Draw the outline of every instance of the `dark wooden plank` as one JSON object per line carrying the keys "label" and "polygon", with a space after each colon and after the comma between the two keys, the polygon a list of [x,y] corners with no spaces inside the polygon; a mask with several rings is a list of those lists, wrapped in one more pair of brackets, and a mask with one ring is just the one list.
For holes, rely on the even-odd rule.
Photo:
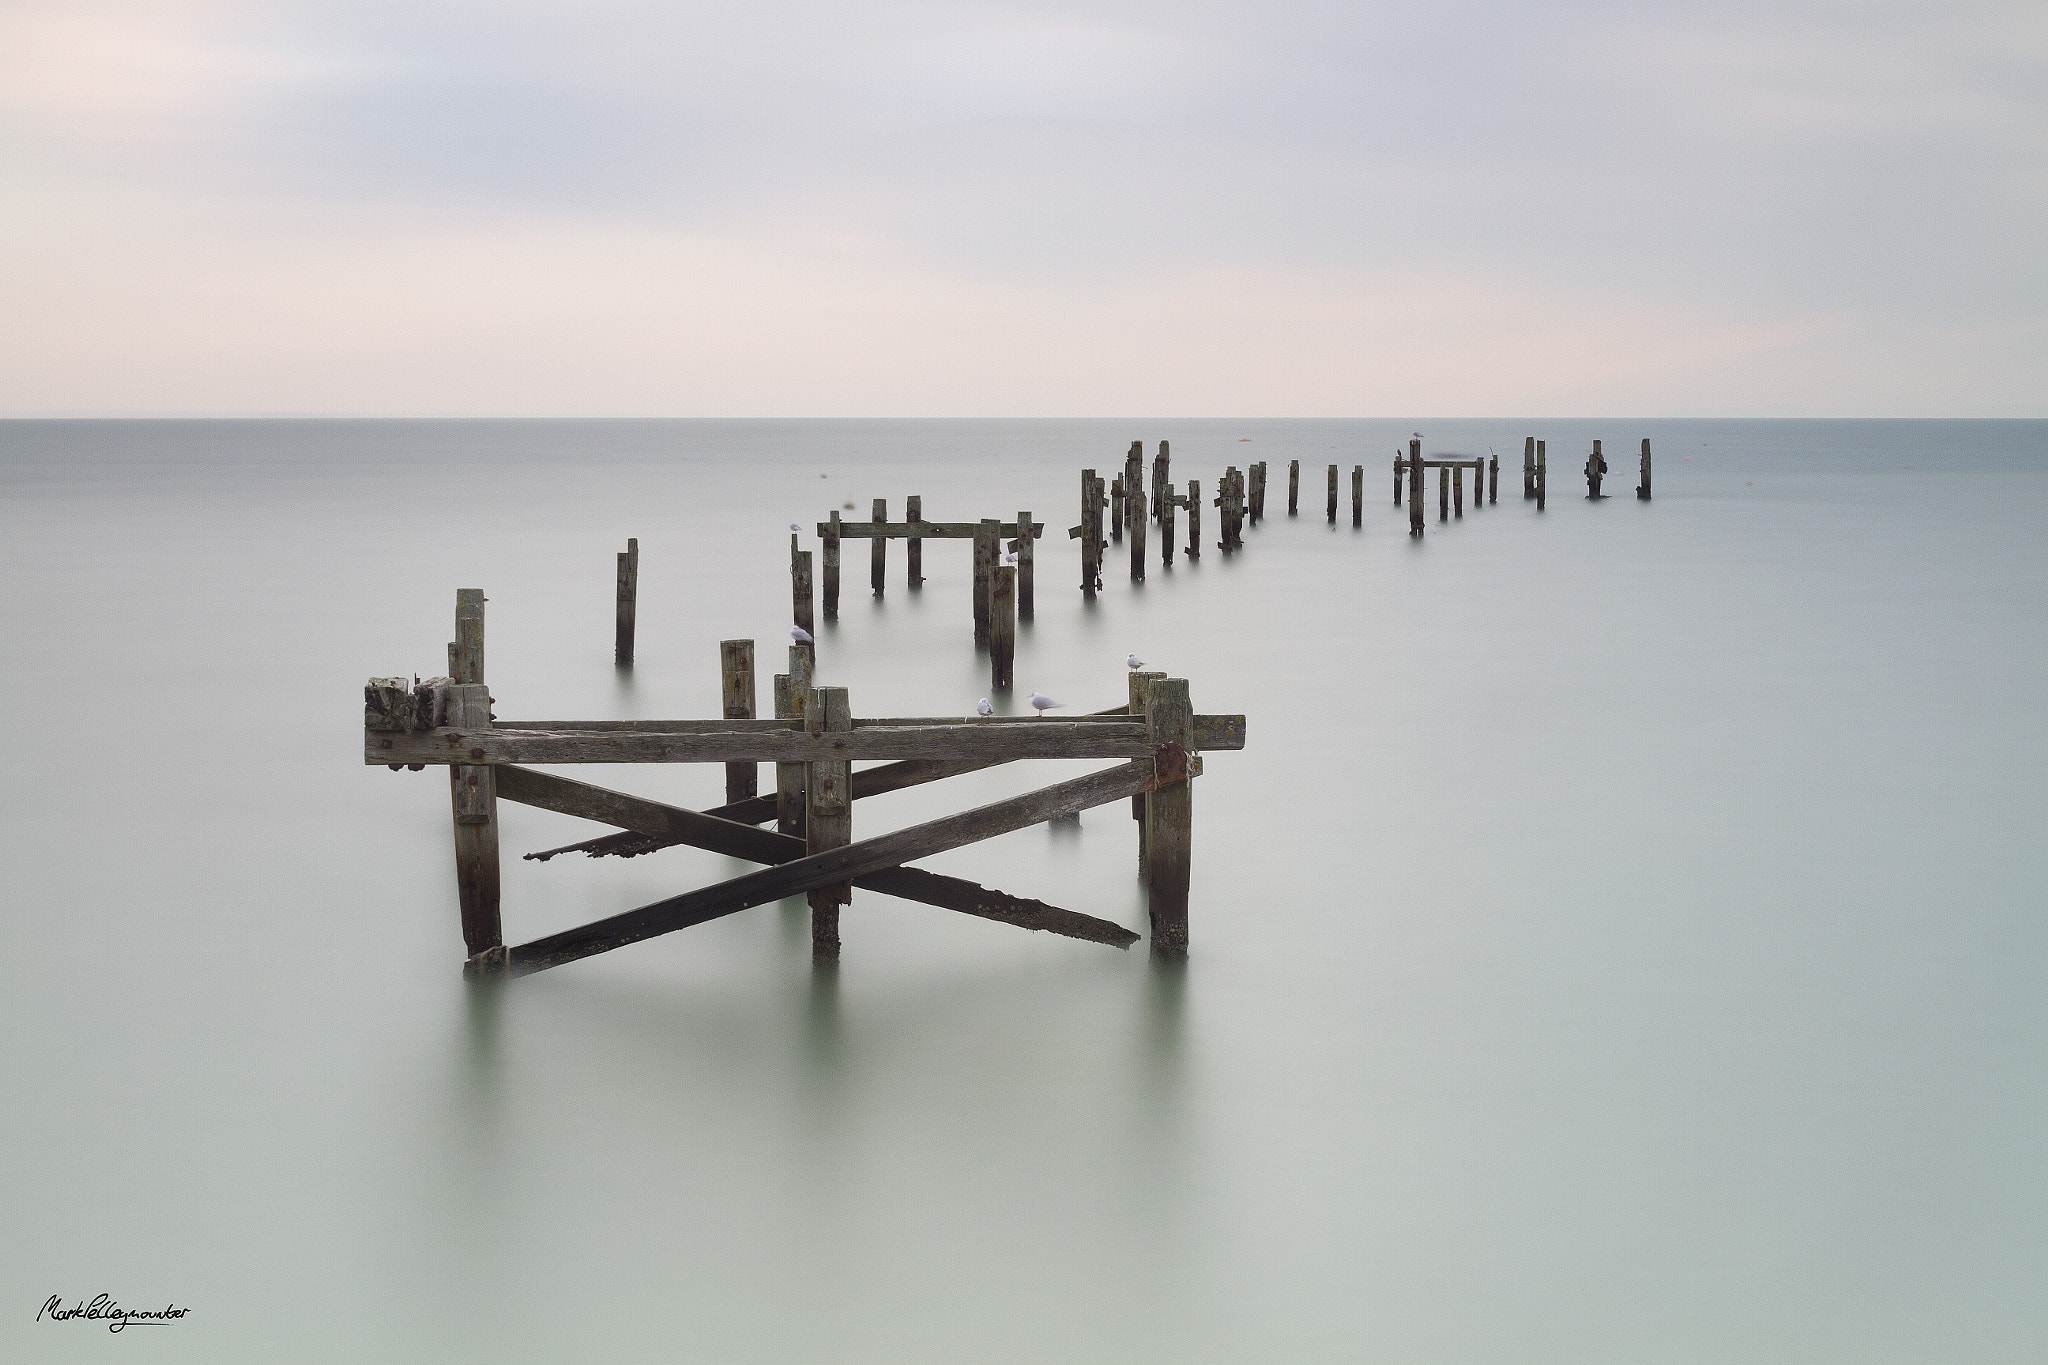
{"label": "dark wooden plank", "polygon": [[1150,759],[1125,764],[1024,795],[757,871],[721,884],[669,898],[511,949],[510,963],[513,974],[528,974],[797,894],[1038,824],[1053,816],[1122,799],[1155,785],[1154,765]]}
{"label": "dark wooden plank", "polygon": [[[922,522],[883,523],[837,522],[817,522],[817,532],[821,537],[836,533],[841,539],[879,538],[902,539],[973,539],[981,530],[981,522]],[[1018,535],[1017,522],[997,522],[999,535],[1009,539]],[[1034,538],[1042,537],[1046,528],[1045,523],[1034,523],[1030,531]]]}
{"label": "dark wooden plank", "polygon": [[[566,852],[587,852],[594,856],[631,856],[681,844],[776,866],[808,856],[804,838],[757,830],[725,820],[529,769],[508,767],[497,770],[503,785],[500,796],[574,816],[622,826],[622,833],[525,856],[542,862]],[[852,881],[862,889],[1027,928],[1125,948],[1139,936],[1114,923],[956,878],[917,869],[899,867],[863,874]]]}
{"label": "dark wooden plank", "polygon": [[901,728],[869,727],[824,739],[789,731],[734,730],[716,733],[668,733],[478,729],[446,727],[410,734],[365,732],[365,763],[516,763],[539,764],[697,762],[769,762],[858,761],[915,758],[950,760],[1003,761],[1030,758],[1131,758],[1146,754],[1142,726],[1042,720],[1026,725],[993,726],[966,724]]}

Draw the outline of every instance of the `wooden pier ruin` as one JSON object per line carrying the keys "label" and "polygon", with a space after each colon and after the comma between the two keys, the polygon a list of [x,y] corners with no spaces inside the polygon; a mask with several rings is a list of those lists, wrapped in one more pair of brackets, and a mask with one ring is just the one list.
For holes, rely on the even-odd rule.
{"label": "wooden pier ruin", "polygon": [[[832,961],[840,955],[840,912],[856,887],[1025,928],[1126,948],[1139,936],[1109,921],[905,865],[934,854],[1128,797],[1140,802],[1152,953],[1168,959],[1186,954],[1192,826],[1191,781],[1202,773],[1202,752],[1244,748],[1244,717],[1194,714],[1186,681],[1148,674],[1125,705],[1073,719],[950,717],[853,717],[845,688],[815,686],[808,652],[792,647],[789,673],[775,677],[776,718],[753,719],[752,641],[721,642],[726,715],[711,720],[566,722],[497,720],[484,678],[484,594],[461,589],[447,677],[372,677],[365,689],[364,761],[397,770],[444,766],[450,773],[457,889],[468,974],[493,977],[529,974],[801,893],[811,901],[813,959]],[[766,865],[760,870],[514,946],[503,943],[497,803],[501,798],[607,824],[619,833],[527,856],[542,862],[565,852],[631,857],[684,844]],[[1116,760],[1115,767],[859,842],[852,838],[852,809],[858,799],[1035,757]],[[726,803],[705,812],[686,809],[540,771],[529,765],[714,762],[726,766]],[[756,794],[760,763],[776,764],[776,794]],[[856,773],[854,762],[884,760]]]}

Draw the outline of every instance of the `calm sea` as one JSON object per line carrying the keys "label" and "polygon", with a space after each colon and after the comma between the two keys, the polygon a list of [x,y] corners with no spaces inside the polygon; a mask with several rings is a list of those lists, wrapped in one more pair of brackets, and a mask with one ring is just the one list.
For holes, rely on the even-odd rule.
{"label": "calm sea", "polygon": [[[1635,1362],[2026,1361],[2048,1356],[2048,706],[2048,422],[1410,421],[738,422],[12,422],[0,424],[7,740],[0,1134],[0,1358],[78,1361]],[[1049,523],[1016,680],[1086,711],[1121,701],[1127,651],[1189,681],[1197,710],[1248,715],[1248,748],[1211,757],[1197,786],[1191,959],[1185,969],[857,892],[837,975],[814,975],[799,903],[767,906],[481,994],[462,985],[445,780],[359,763],[362,680],[443,670],[457,586],[489,593],[488,677],[505,719],[713,716],[719,639],[752,636],[775,672],[787,641],[787,525],[914,493],[932,520],[1034,513]],[[1175,481],[1267,459],[1275,491],[1240,555],[1205,554],[1081,602],[1073,541],[1080,468],[1112,473],[1132,439],[1173,442]],[[965,714],[990,689],[971,638],[966,545],[927,543],[924,588],[870,598],[858,544],[818,666],[862,714]],[[517,858],[598,828],[507,805],[505,922],[516,942],[734,874],[742,865],[682,848],[631,861]],[[932,868],[1142,927],[1133,823],[1115,806],[930,860]],[[1411,542],[1391,501],[1390,457],[1412,428],[1431,448],[1502,456],[1502,500]],[[1038,763],[862,802],[856,837],[1056,780],[1077,765]],[[719,801],[719,769],[580,769],[578,775],[687,805]],[[611,663],[613,554],[641,540],[638,665]],[[187,1317],[123,1333],[36,1314],[100,1294]],[[1518,495],[1523,436],[1547,439],[1554,477],[1545,514]],[[1615,497],[1588,504],[1574,474],[1600,436]],[[1632,498],[1640,439],[1656,448],[1656,500]],[[1341,522],[1322,520],[1323,465],[1345,469]],[[1348,525],[1349,468],[1367,465],[1365,526]],[[1287,461],[1304,462],[1302,516],[1284,515]]]}

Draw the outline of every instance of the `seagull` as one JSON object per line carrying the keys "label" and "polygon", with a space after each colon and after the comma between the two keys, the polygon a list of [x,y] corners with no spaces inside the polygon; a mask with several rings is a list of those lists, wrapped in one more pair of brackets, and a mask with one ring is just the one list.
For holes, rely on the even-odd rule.
{"label": "seagull", "polygon": [[1003,557],[1003,563],[1007,565],[1014,565],[1019,561],[1016,552],[1008,552]]}
{"label": "seagull", "polygon": [[790,632],[791,637],[798,645],[806,645],[814,643],[813,636],[799,625],[792,625]]}
{"label": "seagull", "polygon": [[1030,696],[1029,703],[1042,715],[1047,709],[1059,707],[1064,705],[1039,692],[1034,691]]}
{"label": "seagull", "polygon": [[1134,671],[1144,667],[1144,661],[1138,658],[1134,653],[1127,655],[1126,663],[1128,668]]}
{"label": "seagull", "polygon": [[788,528],[793,532],[800,532],[800,526],[796,523],[791,523]]}
{"label": "seagull", "polygon": [[1415,431],[1410,433],[1413,438],[1420,439],[1424,436],[1419,431]]}
{"label": "seagull", "polygon": [[979,716],[988,717],[993,715],[994,709],[989,699],[985,697],[978,701],[976,711]]}

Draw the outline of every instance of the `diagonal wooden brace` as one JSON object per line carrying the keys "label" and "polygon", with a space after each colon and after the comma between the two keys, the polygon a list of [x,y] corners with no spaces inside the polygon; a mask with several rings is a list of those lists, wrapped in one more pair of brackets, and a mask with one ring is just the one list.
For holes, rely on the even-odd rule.
{"label": "diagonal wooden brace", "polygon": [[[524,975],[714,919],[801,892],[853,879],[1042,822],[1057,814],[1108,804],[1158,787],[1153,760],[1148,757],[996,803],[821,852],[657,902],[513,948],[510,974]],[[1190,762],[1190,776],[1199,773],[1199,759]]]}
{"label": "diagonal wooden brace", "polygon": [[[619,826],[629,834],[606,837],[640,840],[642,850],[681,844],[777,866],[806,856],[806,840],[533,770],[507,764],[497,769],[500,798]],[[1026,928],[1126,948],[1139,936],[1113,922],[991,889],[962,879],[896,866],[851,878],[861,888]],[[544,859],[561,850],[526,857]]]}

